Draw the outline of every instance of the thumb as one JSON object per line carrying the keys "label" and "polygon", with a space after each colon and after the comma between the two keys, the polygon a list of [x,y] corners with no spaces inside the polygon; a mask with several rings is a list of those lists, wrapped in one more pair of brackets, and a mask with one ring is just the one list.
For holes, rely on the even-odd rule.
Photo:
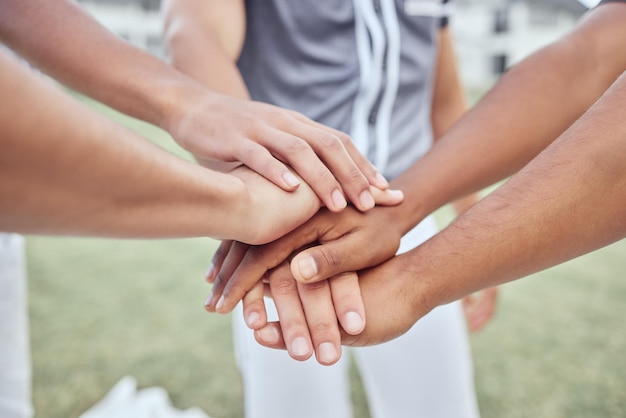
{"label": "thumb", "polygon": [[382,190],[376,187],[370,186],[370,191],[377,205],[384,206],[395,206],[403,202],[404,198],[404,193],[400,190],[394,190],[390,189]]}
{"label": "thumb", "polygon": [[297,254],[292,260],[290,264],[292,274],[297,281],[304,283],[318,282],[343,273],[355,271],[374,266],[392,257],[397,250],[398,243],[386,242],[363,246],[365,236],[357,231],[346,235],[342,237],[307,249]]}

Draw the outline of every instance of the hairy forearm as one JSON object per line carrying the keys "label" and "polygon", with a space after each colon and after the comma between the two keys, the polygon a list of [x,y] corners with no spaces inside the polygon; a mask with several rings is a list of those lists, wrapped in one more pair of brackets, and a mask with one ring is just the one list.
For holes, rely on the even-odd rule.
{"label": "hairy forearm", "polygon": [[472,208],[449,227],[404,260],[422,278],[431,278],[418,281],[421,292],[433,306],[449,302],[482,288],[516,279],[560,263],[607,245],[626,236],[626,121],[621,110],[626,106],[626,73],[624,73],[606,94],[578,121],[547,149],[503,186]]}
{"label": "hairy forearm", "polygon": [[539,51],[511,69],[485,98],[471,110],[416,164],[391,185],[405,191],[405,202],[402,206],[407,217],[420,219],[443,205],[472,192],[480,190],[515,173],[556,138],[583,113],[626,68],[626,57],[623,52],[626,35],[626,6],[617,3],[604,5],[591,12],[571,35]]}
{"label": "hairy forearm", "polygon": [[245,189],[242,182],[230,176],[212,172],[177,158],[94,113],[52,85],[31,74],[3,53],[0,57],[0,96],[12,105],[0,107],[2,151],[0,155],[0,230],[28,233],[87,235],[127,237],[168,237],[201,236],[232,237],[237,235],[236,214],[236,197],[244,198]]}
{"label": "hairy forearm", "polygon": [[0,3],[0,39],[40,69],[61,82],[125,113],[167,129],[174,112],[186,100],[197,95],[196,90],[203,90],[201,86],[150,54],[133,47],[100,25],[78,5],[68,0],[49,1],[45,0],[5,0]]}

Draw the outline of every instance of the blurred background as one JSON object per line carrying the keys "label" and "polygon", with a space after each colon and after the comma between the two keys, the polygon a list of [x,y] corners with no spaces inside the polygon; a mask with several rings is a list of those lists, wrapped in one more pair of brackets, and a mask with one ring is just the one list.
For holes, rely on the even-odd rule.
{"label": "blurred background", "polygon": [[[164,386],[178,408],[198,406],[215,418],[242,417],[243,411],[241,384],[234,360],[229,317],[204,313],[203,302],[211,288],[202,278],[218,242],[208,239],[133,241],[36,237],[27,238],[35,409],[38,417],[61,418],[76,417],[103,397],[110,388],[125,375],[135,375],[141,387]],[[515,283],[502,286],[495,319],[483,331],[472,336],[476,384],[483,418],[518,417],[626,417],[626,331],[622,320],[626,295],[626,240],[609,247]],[[462,76],[471,102],[477,100],[509,66],[570,30],[587,8],[576,0],[456,0],[456,18],[451,19]],[[87,0],[79,2],[107,27],[130,42],[162,58],[160,0]],[[163,131],[79,96],[85,103],[183,158],[190,158]],[[370,416],[357,373],[352,371],[355,418]],[[441,227],[450,222],[453,212],[446,207],[436,214]]]}
{"label": "blurred background", "polygon": [[[596,4],[599,0],[454,0],[454,15],[451,21],[458,56],[461,63],[460,69],[463,80],[468,89],[475,91],[484,91],[510,66],[526,56],[531,52],[557,39],[571,29],[589,6]],[[164,51],[161,39],[161,19],[160,8],[161,0],[78,0],[84,7],[105,26],[133,44],[163,58]]]}

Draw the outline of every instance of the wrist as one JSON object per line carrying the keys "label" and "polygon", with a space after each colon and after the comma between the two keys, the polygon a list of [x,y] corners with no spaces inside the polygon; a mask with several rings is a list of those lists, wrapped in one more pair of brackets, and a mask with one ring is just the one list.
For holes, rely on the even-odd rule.
{"label": "wrist", "polygon": [[171,134],[174,139],[178,142],[181,137],[178,133],[187,129],[186,125],[193,119],[189,116],[201,108],[205,112],[209,109],[207,116],[211,116],[214,112],[210,110],[216,108],[219,99],[219,95],[206,87],[181,73],[179,77],[165,82],[160,86],[158,94],[152,102],[155,109],[156,119],[153,123]]}
{"label": "wrist", "polygon": [[438,161],[442,158],[430,151],[417,162],[400,176],[391,182],[390,187],[401,190],[404,194],[405,198],[402,204],[398,206],[397,219],[402,221],[406,232],[437,210],[474,189],[456,178],[452,168],[455,164],[444,165]]}
{"label": "wrist", "polygon": [[402,237],[429,215],[437,208],[432,208],[426,204],[432,202],[422,191],[417,189],[414,185],[408,185],[401,181],[393,181],[390,185],[391,188],[398,189],[403,192],[405,197],[403,202],[398,205],[391,207],[385,207],[386,212],[390,218],[393,225],[398,228]]}
{"label": "wrist", "polygon": [[[146,196],[139,194],[139,201],[134,203],[143,211],[150,211],[155,217],[151,223],[153,228],[162,228],[170,229],[173,237],[203,236],[218,239],[238,239],[241,235],[240,206],[244,204],[247,192],[244,182],[228,174],[213,171],[189,162],[184,161],[178,167],[169,171],[161,185]],[[168,193],[162,192],[169,189]]]}
{"label": "wrist", "polygon": [[431,268],[432,263],[428,259],[423,257],[421,251],[421,246],[418,247],[408,252],[396,256],[392,260],[396,265],[396,272],[404,278],[411,288],[406,289],[409,296],[410,309],[412,318],[417,321],[435,308],[444,303],[439,300],[436,289],[437,277],[433,272]]}
{"label": "wrist", "polygon": [[223,220],[217,226],[218,233],[206,234],[217,239],[228,239],[241,241],[249,234],[248,221],[253,214],[251,214],[252,200],[249,189],[244,180],[230,174],[218,172],[216,175],[216,181],[218,193],[217,202],[214,203],[223,215],[218,218]]}

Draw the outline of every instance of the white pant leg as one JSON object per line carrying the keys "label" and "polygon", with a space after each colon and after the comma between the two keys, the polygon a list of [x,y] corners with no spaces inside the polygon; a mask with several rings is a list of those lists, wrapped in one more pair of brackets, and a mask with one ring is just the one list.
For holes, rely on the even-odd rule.
{"label": "white pant leg", "polygon": [[473,381],[472,363],[465,325],[459,302],[451,304],[439,307],[423,318],[403,336],[382,345],[354,349],[352,353],[358,365],[367,395],[372,418],[475,418],[479,416]]}
{"label": "white pant leg", "polygon": [[[291,358],[286,351],[266,348],[256,343],[252,331],[248,329],[243,319],[241,303],[233,313],[234,339],[237,361],[242,377],[246,418],[348,418],[352,416],[352,410],[348,378],[349,361],[345,352],[340,361],[332,366],[322,366],[317,363],[314,357],[302,363]],[[265,302],[270,320],[276,320],[277,316],[273,302],[266,298]]]}
{"label": "white pant leg", "polygon": [[[479,416],[474,386],[472,361],[466,326],[460,303],[456,302],[435,309],[419,321],[404,335],[387,343],[371,347],[357,348],[352,351],[359,368],[367,394],[371,414],[373,418],[475,418]],[[432,236],[437,230],[434,220],[428,218],[404,237],[399,252],[405,252]]]}
{"label": "white pant leg", "polygon": [[27,299],[27,287],[23,236],[0,233],[0,417],[15,418],[28,418],[33,416],[33,409],[31,401],[31,375]]}

